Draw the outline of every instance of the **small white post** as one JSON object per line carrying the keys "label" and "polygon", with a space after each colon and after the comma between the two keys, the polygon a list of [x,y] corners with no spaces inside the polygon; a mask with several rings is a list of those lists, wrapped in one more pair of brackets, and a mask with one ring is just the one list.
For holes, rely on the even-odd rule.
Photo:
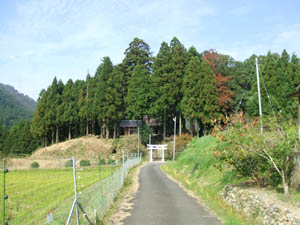
{"label": "small white post", "polygon": [[152,147],[150,147],[150,164],[152,161]]}

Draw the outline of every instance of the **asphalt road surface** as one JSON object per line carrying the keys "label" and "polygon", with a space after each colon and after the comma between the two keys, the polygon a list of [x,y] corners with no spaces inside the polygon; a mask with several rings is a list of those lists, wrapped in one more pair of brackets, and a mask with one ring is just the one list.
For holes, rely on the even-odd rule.
{"label": "asphalt road surface", "polygon": [[184,191],[174,182],[167,177],[160,169],[160,163],[149,163],[141,169],[140,176],[140,185],[134,201],[133,209],[130,211],[131,215],[124,220],[124,225],[223,225],[216,217],[211,214],[193,198]]}

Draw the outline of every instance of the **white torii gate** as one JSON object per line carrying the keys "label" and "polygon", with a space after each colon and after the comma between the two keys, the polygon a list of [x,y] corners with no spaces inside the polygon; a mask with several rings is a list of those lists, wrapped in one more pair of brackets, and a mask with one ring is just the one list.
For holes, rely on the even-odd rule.
{"label": "white torii gate", "polygon": [[164,150],[168,149],[167,148],[167,145],[166,144],[164,145],[151,145],[147,144],[147,148],[150,152],[149,153],[149,158],[150,158],[149,160],[150,164],[153,160],[152,156],[153,150],[160,150],[161,152],[162,160],[160,161],[165,162],[164,155]]}

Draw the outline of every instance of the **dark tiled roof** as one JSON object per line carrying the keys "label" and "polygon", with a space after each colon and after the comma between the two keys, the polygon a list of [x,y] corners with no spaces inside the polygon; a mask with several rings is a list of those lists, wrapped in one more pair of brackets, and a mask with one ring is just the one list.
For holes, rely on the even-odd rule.
{"label": "dark tiled roof", "polygon": [[120,123],[120,127],[134,127],[141,126],[142,124],[142,120],[121,120]]}

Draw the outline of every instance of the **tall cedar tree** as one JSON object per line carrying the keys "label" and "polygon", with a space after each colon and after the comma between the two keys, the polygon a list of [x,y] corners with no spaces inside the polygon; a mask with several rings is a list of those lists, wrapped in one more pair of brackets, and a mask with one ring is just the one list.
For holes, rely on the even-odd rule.
{"label": "tall cedar tree", "polygon": [[218,61],[221,56],[216,52],[214,50],[204,51],[203,57],[202,55],[203,60],[206,59],[209,63],[213,71],[216,82],[218,94],[218,100],[220,108],[223,113],[226,113],[229,109],[229,103],[234,95],[234,94],[228,87],[228,83],[232,78],[232,76],[225,76],[218,71],[217,68],[218,64],[217,66]]}
{"label": "tall cedar tree", "polygon": [[42,90],[39,95],[39,97],[37,101],[37,105],[31,125],[31,131],[35,138],[40,138],[44,141],[43,142],[45,148],[47,144],[47,138],[48,128],[46,124],[46,112],[47,108],[46,107],[47,95],[47,91],[43,89]]}
{"label": "tall cedar tree", "polygon": [[64,84],[63,84],[62,80],[59,80],[57,87],[56,102],[56,119],[55,123],[56,137],[56,143],[60,142],[59,141],[59,131],[63,124],[63,116],[64,112],[63,97]]}
{"label": "tall cedar tree", "polygon": [[183,44],[175,37],[171,40],[170,45],[170,66],[171,70],[169,75],[171,79],[170,78],[169,83],[171,90],[168,92],[171,92],[169,96],[170,103],[173,102],[173,104],[171,104],[172,115],[175,116],[178,114],[179,120],[179,135],[181,135],[182,128],[181,117],[181,112],[180,103],[182,99],[183,95],[183,92],[182,87],[185,68],[188,62],[187,53],[187,52]]}
{"label": "tall cedar tree", "polygon": [[58,97],[57,99],[58,87],[57,78],[55,77],[52,82],[51,86],[48,87],[47,92],[49,93],[48,96],[46,104],[46,117],[45,115],[46,121],[46,125],[50,128],[51,136],[51,144],[55,143],[54,142],[54,138],[55,132],[57,128],[56,123],[57,119],[57,115]]}
{"label": "tall cedar tree", "polygon": [[95,97],[95,104],[97,105],[98,111],[97,109],[98,115],[98,121],[103,124],[102,125],[102,135],[106,134],[105,135],[105,137],[108,138],[109,134],[108,120],[109,120],[106,113],[107,109],[109,106],[106,101],[105,97],[107,89],[108,81],[109,77],[113,70],[113,66],[111,61],[109,57],[104,57],[95,75],[97,86]]}
{"label": "tall cedar tree", "polygon": [[[184,92],[184,96],[181,103],[184,116],[191,119],[191,124],[193,125],[195,119],[200,121],[204,128],[211,124],[211,121],[217,118],[219,114],[215,113],[219,110],[218,104],[218,100],[216,84],[215,80],[213,76],[213,72],[207,60],[200,62],[199,57],[195,56],[191,58],[191,59],[187,67],[185,74],[183,88]],[[192,125],[192,131],[194,130]]]}
{"label": "tall cedar tree", "polygon": [[123,83],[124,81],[124,74],[122,70],[122,65],[115,65],[112,72],[108,79],[107,83],[107,87],[105,95],[106,109],[106,118],[109,118],[109,122],[114,125],[113,126],[113,137],[116,138],[117,134],[118,127],[120,120],[124,117],[125,111],[124,99],[125,97],[125,91]]}
{"label": "tall cedar tree", "polygon": [[[89,89],[92,89],[89,86],[89,82],[91,78],[90,74],[88,73],[87,75],[85,84],[83,88],[81,89],[80,89],[78,102],[79,112],[79,118],[82,123],[85,123],[85,132],[87,136],[89,134],[89,130],[90,112],[91,108],[89,106],[88,102],[91,98],[91,92],[90,94]],[[90,97],[89,99],[89,93]]]}
{"label": "tall cedar tree", "polygon": [[200,94],[199,105],[200,105],[202,110],[199,114],[199,118],[203,127],[204,133],[206,133],[206,129],[210,127],[213,123],[214,120],[219,119],[219,110],[218,99],[217,84],[215,79],[213,70],[211,68],[210,64],[207,60],[203,60],[201,63],[201,71],[200,69],[201,76],[199,77],[203,77],[202,83],[204,87],[200,90]]}
{"label": "tall cedar tree", "polygon": [[170,88],[170,84],[169,82],[171,69],[170,60],[170,48],[166,42],[163,42],[157,55],[154,60],[153,67],[154,72],[152,77],[153,85],[153,89],[155,98],[153,107],[155,115],[157,119],[163,120],[163,137],[167,136],[166,135],[166,130],[167,114],[169,114],[171,110],[170,111],[173,101],[170,102],[170,98],[169,94]]}
{"label": "tall cedar tree", "polygon": [[124,74],[124,85],[126,93],[127,93],[127,89],[129,84],[129,82],[132,76],[133,71],[137,65],[144,65],[147,69],[148,71],[152,71],[152,60],[153,62],[152,54],[150,51],[150,46],[144,41],[138,38],[134,38],[134,39],[129,45],[125,52],[124,51],[125,56],[122,62],[123,66],[122,67]]}
{"label": "tall cedar tree", "polygon": [[125,101],[126,99],[127,106],[126,111],[130,119],[143,119],[144,114],[145,115],[149,115],[150,103],[153,101],[152,86],[150,75],[150,73],[146,65],[138,64],[133,71],[132,76],[129,82],[128,91],[127,95]]}
{"label": "tall cedar tree", "polygon": [[204,107],[201,97],[201,90],[203,90],[204,83],[204,75],[201,70],[201,64],[200,60],[197,56],[193,56],[189,62],[186,69],[184,77],[183,88],[183,93],[184,95],[181,104],[182,111],[185,118],[189,118],[191,120],[191,124],[194,124],[194,120],[200,119],[201,112],[203,111]]}
{"label": "tall cedar tree", "polygon": [[76,111],[75,113],[76,107],[76,99],[74,98],[73,89],[74,89],[73,86],[74,85],[72,79],[69,79],[66,84],[63,92],[64,106],[64,111],[63,120],[66,125],[68,128],[68,139],[70,140],[72,137],[72,127],[74,124],[76,120]]}

